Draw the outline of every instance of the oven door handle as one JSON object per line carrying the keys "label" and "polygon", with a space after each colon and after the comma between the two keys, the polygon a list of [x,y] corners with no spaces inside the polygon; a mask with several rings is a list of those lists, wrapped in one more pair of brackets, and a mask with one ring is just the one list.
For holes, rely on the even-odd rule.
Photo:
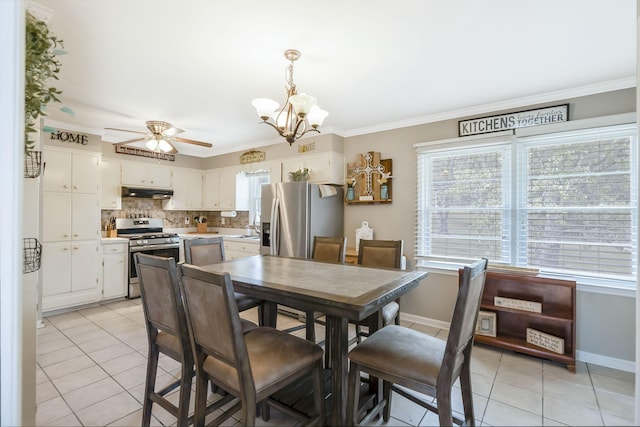
{"label": "oven door handle", "polygon": [[172,249],[179,249],[180,245],[178,244],[173,243],[171,244],[147,245],[143,246],[134,246],[129,248],[130,253],[131,252],[137,252],[153,250]]}

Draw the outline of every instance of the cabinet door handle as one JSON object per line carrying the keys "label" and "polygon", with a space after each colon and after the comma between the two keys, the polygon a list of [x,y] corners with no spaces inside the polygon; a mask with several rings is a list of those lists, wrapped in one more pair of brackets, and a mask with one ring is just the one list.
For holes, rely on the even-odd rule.
{"label": "cabinet door handle", "polygon": [[65,188],[65,189],[70,187],[68,186],[70,185],[64,185],[63,188]]}
{"label": "cabinet door handle", "polygon": [[73,189],[78,189],[78,187],[79,186],[75,185],[74,184]]}
{"label": "cabinet door handle", "polygon": [[79,249],[79,247],[75,246],[72,248],[75,250]]}
{"label": "cabinet door handle", "polygon": [[67,251],[70,249],[68,247],[64,247],[63,250],[63,251]]}
{"label": "cabinet door handle", "polygon": [[68,236],[69,238],[69,235],[65,233],[64,235],[63,233],[63,237],[67,238]]}
{"label": "cabinet door handle", "polygon": [[74,237],[78,237],[80,235],[76,233],[73,234]]}

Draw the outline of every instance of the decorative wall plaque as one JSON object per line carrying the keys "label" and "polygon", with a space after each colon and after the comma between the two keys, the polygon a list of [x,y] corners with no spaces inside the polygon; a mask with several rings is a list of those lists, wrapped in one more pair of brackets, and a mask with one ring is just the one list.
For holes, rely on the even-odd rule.
{"label": "decorative wall plaque", "polygon": [[265,159],[265,152],[261,151],[252,150],[242,154],[240,157],[240,163],[243,164],[258,162],[266,160]]}
{"label": "decorative wall plaque", "polygon": [[360,156],[359,161],[347,164],[347,203],[390,203],[392,200],[392,188],[391,184],[392,178],[392,159],[381,159],[380,152],[369,152]]}

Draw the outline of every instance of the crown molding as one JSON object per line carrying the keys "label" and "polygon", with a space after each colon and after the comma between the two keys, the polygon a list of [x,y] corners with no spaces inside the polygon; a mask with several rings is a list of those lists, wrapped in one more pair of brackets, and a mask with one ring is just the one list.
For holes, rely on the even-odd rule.
{"label": "crown molding", "polygon": [[636,76],[573,88],[524,97],[445,112],[409,119],[349,130],[344,132],[344,137],[349,137],[397,129],[407,127],[477,115],[481,115],[497,111],[519,108],[530,105],[556,101],[629,88],[636,87]]}

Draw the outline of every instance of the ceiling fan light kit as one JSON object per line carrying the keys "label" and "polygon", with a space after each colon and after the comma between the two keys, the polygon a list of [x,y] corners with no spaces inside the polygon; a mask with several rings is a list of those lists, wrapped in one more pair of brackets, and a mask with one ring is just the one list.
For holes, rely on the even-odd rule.
{"label": "ceiling fan light kit", "polygon": [[319,108],[316,98],[304,93],[298,94],[293,78],[293,71],[294,63],[300,56],[300,52],[294,49],[284,51],[285,58],[291,62],[287,68],[287,93],[283,107],[279,109],[280,105],[276,101],[266,98],[257,98],[251,101],[261,120],[275,129],[290,145],[308,132],[313,131],[320,133],[318,129],[324,120],[328,116],[328,112]]}
{"label": "ceiling fan light kit", "polygon": [[146,141],[145,145],[149,150],[172,154],[179,152],[171,142],[179,142],[211,148],[212,144],[200,141],[177,137],[174,136],[185,131],[175,127],[170,123],[163,121],[157,121],[153,120],[145,122],[150,133],[114,128],[106,128],[104,129],[135,133],[140,134],[145,136],[124,141],[114,144],[116,146],[130,144],[136,142]]}

